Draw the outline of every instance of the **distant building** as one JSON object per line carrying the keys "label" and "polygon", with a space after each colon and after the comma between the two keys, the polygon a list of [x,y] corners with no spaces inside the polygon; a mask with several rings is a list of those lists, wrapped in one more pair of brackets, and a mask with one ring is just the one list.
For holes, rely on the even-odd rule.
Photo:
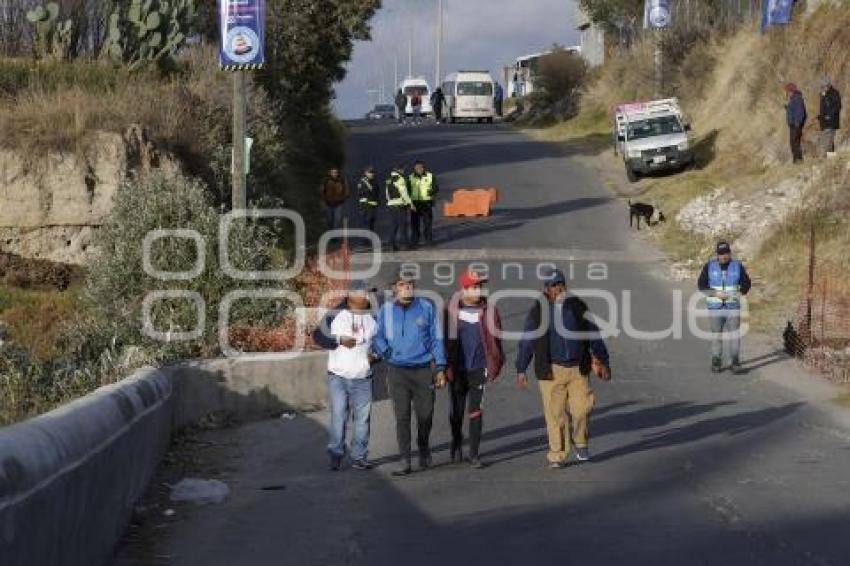
{"label": "distant building", "polygon": [[[507,97],[524,96],[530,94],[535,91],[535,81],[538,61],[544,56],[552,53],[552,49],[547,51],[531,54],[521,56],[516,59],[514,65],[504,67],[503,72],[503,81],[506,86],[505,91]],[[578,46],[563,47],[564,50],[578,55],[582,54],[582,48]]]}
{"label": "distant building", "polygon": [[600,26],[592,22],[587,14],[579,8],[577,16],[578,25],[577,29],[580,33],[580,46],[581,52],[590,67],[600,66],[604,64],[605,56],[605,32]]}

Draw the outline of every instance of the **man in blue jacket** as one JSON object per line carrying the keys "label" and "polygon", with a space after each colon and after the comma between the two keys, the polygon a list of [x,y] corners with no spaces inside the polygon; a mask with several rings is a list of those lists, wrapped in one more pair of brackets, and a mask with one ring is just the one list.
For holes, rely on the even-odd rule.
{"label": "man in blue jacket", "polygon": [[794,163],[803,162],[803,157],[801,146],[803,131],[807,118],[807,112],[802,94],[794,83],[787,83],[785,89],[787,99],[786,110],[786,118],[789,129],[790,145]]}
{"label": "man in blue jacket", "polygon": [[[588,447],[588,420],[595,402],[595,396],[589,382],[589,376],[593,367],[601,379],[608,380],[611,376],[608,353],[597,326],[585,317],[587,306],[582,300],[567,293],[565,274],[560,269],[551,269],[543,274],[547,313],[537,301],[525,318],[524,337],[520,340],[515,364],[518,387],[525,389],[528,383],[526,372],[533,358],[535,371],[541,394],[549,444],[548,460],[550,468],[557,469],[564,467],[570,448],[570,439],[575,446],[576,459],[581,463],[591,459]],[[567,418],[568,407],[571,422]]]}
{"label": "man in blue jacket", "polygon": [[437,309],[433,303],[423,298],[415,296],[415,279],[400,270],[393,287],[395,298],[382,306],[378,313],[377,332],[373,342],[373,350],[389,367],[387,378],[394,409],[401,465],[392,475],[403,476],[411,474],[411,412],[416,414],[420,469],[425,469],[431,466],[430,436],[435,402],[435,387],[442,388],[446,383],[445,369],[446,357]]}

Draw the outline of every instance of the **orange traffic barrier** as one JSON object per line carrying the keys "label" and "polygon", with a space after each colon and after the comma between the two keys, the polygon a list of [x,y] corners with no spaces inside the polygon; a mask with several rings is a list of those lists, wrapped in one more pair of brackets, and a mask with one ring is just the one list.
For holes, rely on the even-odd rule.
{"label": "orange traffic barrier", "polygon": [[488,187],[484,188],[465,188],[457,189],[453,192],[451,202],[444,202],[443,216],[450,217],[479,216],[489,216],[492,206],[498,202],[499,198],[498,190],[494,187]]}

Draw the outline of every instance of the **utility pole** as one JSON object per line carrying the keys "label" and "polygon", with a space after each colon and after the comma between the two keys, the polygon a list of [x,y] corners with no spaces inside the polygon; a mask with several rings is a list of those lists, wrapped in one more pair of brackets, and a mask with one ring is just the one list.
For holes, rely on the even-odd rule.
{"label": "utility pole", "polygon": [[242,70],[234,71],[233,84],[233,159],[232,182],[232,211],[243,210],[247,208],[246,151],[246,93],[247,89],[246,80],[246,72]]}
{"label": "utility pole", "polygon": [[658,99],[663,97],[663,92],[664,88],[663,83],[663,59],[662,40],[663,28],[656,28],[654,31],[654,59],[655,81],[655,98]]}
{"label": "utility pole", "polygon": [[434,88],[440,87],[441,82],[442,68],[441,70],[442,60],[443,32],[443,20],[444,0],[437,0],[437,9],[436,54],[436,64]]}
{"label": "utility pole", "polygon": [[393,92],[393,96],[395,96],[396,91],[399,87],[400,83],[398,73],[398,53],[395,53],[394,60],[394,77]]}
{"label": "utility pole", "polygon": [[409,26],[408,45],[408,78],[413,78],[412,68],[413,48],[413,32],[414,30],[412,20]]}

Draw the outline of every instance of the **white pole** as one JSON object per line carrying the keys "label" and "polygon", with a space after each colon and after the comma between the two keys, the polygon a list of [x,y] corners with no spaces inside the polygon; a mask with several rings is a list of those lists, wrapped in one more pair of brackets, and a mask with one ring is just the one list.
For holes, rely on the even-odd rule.
{"label": "white pole", "polygon": [[412,21],[409,28],[408,62],[408,77],[411,78],[413,77],[412,68],[413,46],[413,24]]}
{"label": "white pole", "polygon": [[662,28],[654,29],[654,56],[655,78],[655,98],[662,98],[664,89],[663,84],[663,61],[662,38]]}
{"label": "white pole", "polygon": [[444,5],[443,0],[437,0],[437,21],[436,44],[436,66],[434,88],[440,87],[441,81],[441,77],[442,71],[441,67],[442,61],[443,31],[443,15]]}

